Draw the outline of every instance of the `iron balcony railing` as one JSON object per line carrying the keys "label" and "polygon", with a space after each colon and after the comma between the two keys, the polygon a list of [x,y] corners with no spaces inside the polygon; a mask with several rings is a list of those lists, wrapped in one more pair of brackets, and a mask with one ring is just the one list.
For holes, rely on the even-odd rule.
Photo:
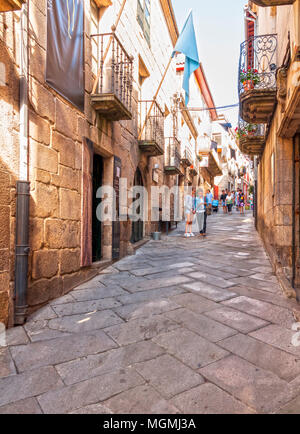
{"label": "iron balcony railing", "polygon": [[187,146],[183,151],[182,156],[181,158],[183,162],[187,165],[192,165],[194,160],[191,149]]}
{"label": "iron balcony railing", "polygon": [[[162,111],[157,102],[146,100],[148,101],[139,101],[139,130],[141,135],[139,140],[146,142],[154,142],[164,150],[164,115]],[[150,108],[153,103],[153,106],[149,116],[147,117]],[[146,119],[146,124],[144,123]]]}
{"label": "iron balcony railing", "polygon": [[165,166],[168,167],[173,167],[179,169],[180,169],[181,159],[180,148],[181,144],[177,138],[175,137],[169,137],[165,139],[166,146],[165,147],[166,152],[165,153]]}
{"label": "iron balcony railing", "polygon": [[96,34],[91,36],[92,40],[95,41],[98,63],[96,94],[105,95],[115,95],[124,106],[131,112],[132,108],[133,75],[133,58],[129,56],[115,33],[107,33],[103,34]]}
{"label": "iron balcony railing", "polygon": [[266,35],[255,36],[250,38],[241,44],[239,67],[239,94],[252,89],[276,89],[277,51],[277,34],[268,34]]}

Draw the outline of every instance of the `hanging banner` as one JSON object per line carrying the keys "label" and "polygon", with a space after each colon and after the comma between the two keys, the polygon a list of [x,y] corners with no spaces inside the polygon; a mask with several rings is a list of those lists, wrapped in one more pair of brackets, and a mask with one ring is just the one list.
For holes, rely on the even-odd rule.
{"label": "hanging banner", "polygon": [[84,7],[83,0],[47,0],[47,48],[46,71],[46,82],[61,95],[82,111],[84,111]]}

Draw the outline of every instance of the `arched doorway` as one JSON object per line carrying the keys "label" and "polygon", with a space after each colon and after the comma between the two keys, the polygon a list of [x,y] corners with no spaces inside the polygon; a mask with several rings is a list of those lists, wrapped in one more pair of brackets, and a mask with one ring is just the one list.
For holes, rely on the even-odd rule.
{"label": "arched doorway", "polygon": [[[135,244],[136,243],[142,240],[144,236],[144,221],[142,220],[137,220],[139,221],[132,222],[132,232],[131,243]],[[142,175],[139,169],[137,169],[135,174],[133,186],[143,186],[143,182]],[[140,209],[136,210],[139,214],[140,210]]]}

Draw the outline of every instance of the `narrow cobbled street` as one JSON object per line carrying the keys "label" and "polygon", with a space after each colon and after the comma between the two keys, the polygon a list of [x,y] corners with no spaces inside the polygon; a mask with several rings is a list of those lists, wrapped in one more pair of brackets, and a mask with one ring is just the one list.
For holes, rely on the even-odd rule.
{"label": "narrow cobbled street", "polygon": [[7,347],[0,350],[0,413],[249,413],[300,412],[300,347],[292,345],[294,317],[293,311],[298,303],[283,296],[257,233],[253,229],[252,214],[244,216],[215,215],[209,218],[208,238],[204,239],[199,237],[184,239],[182,226],[159,242],[151,241],[139,250],[136,255],[122,260],[92,280],[33,315],[25,326],[7,331]]}

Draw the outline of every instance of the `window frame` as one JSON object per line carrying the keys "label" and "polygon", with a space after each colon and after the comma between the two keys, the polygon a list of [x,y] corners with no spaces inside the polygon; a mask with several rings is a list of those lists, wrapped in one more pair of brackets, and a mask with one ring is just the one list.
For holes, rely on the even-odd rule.
{"label": "window frame", "polygon": [[[143,32],[145,38],[150,48],[151,46],[151,1],[149,0],[137,0],[137,20]],[[147,12],[148,14],[145,13]]]}

